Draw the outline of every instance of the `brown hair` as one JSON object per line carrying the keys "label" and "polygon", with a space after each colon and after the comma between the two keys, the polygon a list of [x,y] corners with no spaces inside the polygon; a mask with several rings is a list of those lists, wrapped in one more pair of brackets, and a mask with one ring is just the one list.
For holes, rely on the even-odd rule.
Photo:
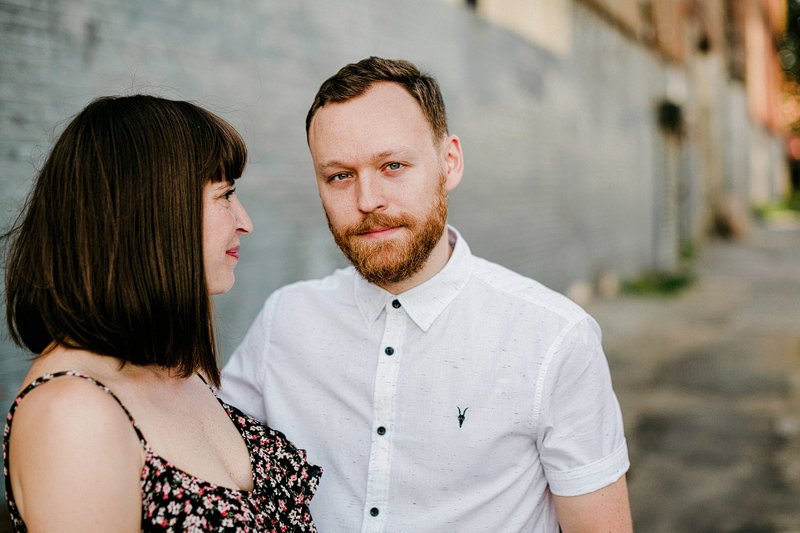
{"label": "brown hair", "polygon": [[55,344],[115,357],[136,365],[154,365],[175,369],[184,377],[200,370],[216,385],[219,381],[212,308],[205,277],[202,248],[202,189],[210,181],[231,181],[240,177],[246,162],[246,148],[240,135],[224,120],[192,103],[142,95],[123,97],[103,97],[92,102],[69,123],[53,147],[13,228],[2,237],[12,240],[7,258],[5,278],[6,316],[12,340],[39,355]]}
{"label": "brown hair", "polygon": [[401,85],[419,104],[431,128],[435,140],[442,140],[448,133],[446,110],[439,86],[435,79],[429,75],[420,71],[413,63],[405,60],[390,60],[373,56],[344,66],[333,76],[323,82],[306,117],[306,132],[307,136],[313,118],[317,111],[328,103],[341,103],[364,94],[374,84],[380,82],[392,82]]}

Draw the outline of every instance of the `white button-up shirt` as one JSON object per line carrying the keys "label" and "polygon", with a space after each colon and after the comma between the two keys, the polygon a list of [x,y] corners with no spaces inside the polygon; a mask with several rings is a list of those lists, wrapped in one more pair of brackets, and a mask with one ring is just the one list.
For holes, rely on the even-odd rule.
{"label": "white button-up shirt", "polygon": [[325,470],[310,508],[320,532],[400,532],[559,531],[550,494],[571,496],[590,492],[616,481],[629,467],[620,409],[615,397],[596,322],[576,304],[532,280],[472,255],[465,241],[450,227],[455,246],[447,265],[429,281],[397,296],[365,281],[353,268],[340,269],[324,279],[290,284],[271,295],[243,341],[223,370],[221,397],[282,432]]}

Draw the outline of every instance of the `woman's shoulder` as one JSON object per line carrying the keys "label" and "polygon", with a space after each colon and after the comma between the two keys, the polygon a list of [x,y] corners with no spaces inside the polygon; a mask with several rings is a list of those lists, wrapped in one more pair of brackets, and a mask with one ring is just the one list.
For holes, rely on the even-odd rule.
{"label": "woman's shoulder", "polygon": [[116,525],[136,520],[139,505],[138,486],[145,455],[130,419],[115,398],[95,382],[74,372],[55,372],[32,377],[15,401],[8,419],[6,448],[11,486],[17,506],[29,528],[46,528],[60,524],[77,524],[77,530],[84,521],[74,510],[81,509],[89,514],[110,513],[109,505],[115,508]]}
{"label": "woman's shoulder", "polygon": [[18,416],[28,413],[35,413],[40,422],[60,423],[79,416],[99,416],[105,418],[115,417],[124,412],[117,400],[102,383],[81,370],[69,369],[38,374],[33,372],[26,377],[14,405],[15,409],[14,420],[16,425]]}
{"label": "woman's shoulder", "polygon": [[118,447],[127,448],[133,438],[134,446],[138,440],[129,415],[118,401],[103,384],[78,371],[67,370],[47,373],[29,379],[14,403],[9,422],[13,422],[12,438],[14,443],[20,443],[22,450],[31,446],[35,448],[46,447],[56,457],[62,455],[69,456],[74,453],[95,446],[103,448]]}

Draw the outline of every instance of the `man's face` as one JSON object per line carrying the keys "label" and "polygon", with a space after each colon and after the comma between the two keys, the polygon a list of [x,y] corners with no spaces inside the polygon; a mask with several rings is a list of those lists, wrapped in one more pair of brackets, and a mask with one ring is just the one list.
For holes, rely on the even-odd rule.
{"label": "man's face", "polygon": [[[399,85],[392,83],[377,83],[362,95],[346,102],[326,105],[317,111],[309,130],[309,143],[321,198],[335,241],[349,260],[368,281],[383,286],[405,281],[423,268],[432,250],[442,242],[447,215],[447,192],[455,186],[460,178],[460,150],[457,139],[452,137],[439,141],[434,140],[429,126],[416,100]],[[454,173],[452,157],[453,145],[458,149],[458,170]]]}

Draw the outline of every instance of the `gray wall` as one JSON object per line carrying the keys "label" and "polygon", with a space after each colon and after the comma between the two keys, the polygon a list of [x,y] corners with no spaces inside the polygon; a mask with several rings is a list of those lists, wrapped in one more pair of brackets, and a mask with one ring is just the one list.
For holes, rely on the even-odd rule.
{"label": "gray wall", "polygon": [[[655,104],[664,97],[666,71],[656,54],[627,38],[580,3],[574,4],[571,53],[559,57],[509,32],[490,25],[461,6],[429,0],[219,1],[213,0],[0,0],[0,220],[5,228],[19,208],[39,164],[68,117],[98,95],[143,92],[196,101],[229,120],[246,137],[252,159],[238,190],[255,224],[254,236],[244,240],[236,288],[218,300],[221,341],[225,355],[235,347],[268,293],[286,282],[323,275],[344,262],[331,241],[318,201],[305,143],[304,116],[318,85],[342,65],[369,55],[409,58],[437,76],[447,100],[451,130],[461,136],[466,158],[465,179],[451,197],[451,219],[478,253],[563,291],[575,282],[592,282],[604,271],[624,278],[655,266],[659,184],[664,152],[655,121]],[[0,343],[0,401],[9,402],[28,364],[23,354],[4,339]]]}

